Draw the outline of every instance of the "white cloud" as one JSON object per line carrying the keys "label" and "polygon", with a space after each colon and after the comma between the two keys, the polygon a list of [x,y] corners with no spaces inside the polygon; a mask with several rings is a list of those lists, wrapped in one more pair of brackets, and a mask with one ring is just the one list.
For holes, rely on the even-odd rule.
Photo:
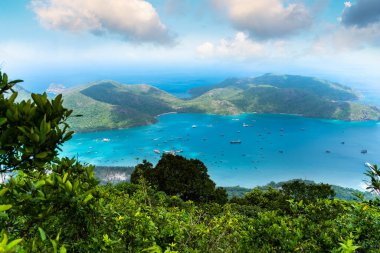
{"label": "white cloud", "polygon": [[223,11],[231,22],[233,26],[239,30],[246,31],[252,36],[263,39],[283,37],[297,33],[311,26],[312,22],[312,17],[307,8],[303,4],[297,3],[285,4],[285,0],[213,0],[214,4]]}
{"label": "white cloud", "polygon": [[118,35],[127,40],[142,42],[151,42],[164,44],[172,42],[172,37],[169,33],[167,28],[160,20],[159,16],[153,6],[145,0],[73,0],[32,0],[31,7],[36,14],[41,24],[49,29],[64,30],[72,32],[79,32],[88,31],[97,35],[101,35],[109,33]]}
{"label": "white cloud", "polygon": [[233,39],[222,39],[217,43],[206,42],[202,44],[197,47],[197,51],[198,55],[202,58],[233,58],[237,59],[242,60],[255,57],[262,56],[264,52],[264,48],[262,44],[249,40],[247,34],[242,32],[238,32]]}

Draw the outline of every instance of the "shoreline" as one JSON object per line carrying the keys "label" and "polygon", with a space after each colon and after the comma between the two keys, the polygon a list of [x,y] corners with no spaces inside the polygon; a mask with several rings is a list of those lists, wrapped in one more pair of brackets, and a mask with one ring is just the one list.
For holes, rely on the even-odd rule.
{"label": "shoreline", "polygon": [[223,114],[201,113],[197,113],[191,112],[193,113],[180,112],[172,111],[174,112],[169,112],[156,115],[153,119],[156,121],[145,124],[139,124],[126,127],[116,128],[100,128],[84,130],[75,130],[75,127],[71,127],[75,133],[84,133],[99,132],[110,131],[130,129],[140,127],[148,126],[156,124],[160,117],[162,116],[174,114],[198,114],[212,116],[220,116],[235,117],[239,117],[245,115],[257,115],[262,116],[266,115],[277,116],[283,116],[302,117],[306,119],[312,119],[325,121],[332,122],[345,122],[356,123],[373,122],[377,124],[380,123],[380,119],[378,120],[361,120],[339,119],[329,118],[309,117],[301,114],[281,113],[267,113],[249,112],[245,112],[238,114]]}

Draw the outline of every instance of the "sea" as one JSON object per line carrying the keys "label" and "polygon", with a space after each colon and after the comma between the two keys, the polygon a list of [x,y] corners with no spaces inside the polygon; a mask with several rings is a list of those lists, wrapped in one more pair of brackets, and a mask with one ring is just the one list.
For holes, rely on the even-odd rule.
{"label": "sea", "polygon": [[144,159],[156,164],[165,151],[177,151],[178,155],[203,161],[207,167],[210,177],[220,186],[233,186],[252,187],[265,184],[273,181],[277,182],[297,178],[311,180],[359,189],[365,189],[365,162],[379,163],[380,146],[376,140],[380,140],[380,122],[352,122],[307,118],[291,115],[251,114],[245,114],[237,116],[228,116],[197,114],[168,114],[158,117],[158,122],[153,125],[108,131],[75,134],[72,139],[64,144],[62,155],[73,157],[78,157],[79,161],[96,165],[117,166],[132,166],[141,163]]}
{"label": "sea", "polygon": [[[365,163],[380,164],[380,122],[353,122],[308,118],[292,115],[246,114],[235,116],[228,116],[197,114],[168,114],[159,116],[156,124],[128,129],[83,133],[76,133],[71,140],[64,144],[61,156],[77,157],[81,162],[102,166],[135,166],[144,160],[156,164],[164,152],[176,151],[178,155],[203,161],[207,167],[210,177],[220,186],[233,186],[252,187],[266,184],[272,181],[276,182],[293,179],[305,179],[363,190],[366,188]],[[186,90],[194,87],[221,82],[223,78],[208,77],[206,78],[184,77],[179,78],[148,80],[144,83],[151,84],[177,96],[186,99],[190,97]],[[360,85],[355,88],[364,94],[360,102],[380,107],[380,91],[375,87]],[[124,83],[132,83],[124,79]]]}

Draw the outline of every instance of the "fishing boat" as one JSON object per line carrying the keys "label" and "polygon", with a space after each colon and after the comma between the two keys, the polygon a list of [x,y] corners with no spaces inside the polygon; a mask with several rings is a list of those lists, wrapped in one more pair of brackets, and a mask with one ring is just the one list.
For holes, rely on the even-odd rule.
{"label": "fishing boat", "polygon": [[229,144],[241,144],[241,140],[233,140],[229,142],[231,143]]}

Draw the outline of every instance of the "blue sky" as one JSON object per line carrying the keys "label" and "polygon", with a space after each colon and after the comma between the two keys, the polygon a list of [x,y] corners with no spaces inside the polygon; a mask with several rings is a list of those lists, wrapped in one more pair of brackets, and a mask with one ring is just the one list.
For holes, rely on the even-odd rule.
{"label": "blue sky", "polygon": [[0,67],[12,77],[25,79],[25,87],[31,90],[39,90],[53,83],[63,84],[67,86],[102,79],[112,79],[127,83],[152,82],[155,78],[165,80],[170,77],[174,83],[176,78],[187,76],[205,78],[240,76],[252,76],[268,72],[312,75],[346,83],[376,85],[380,77],[378,69],[380,65],[380,0],[374,0],[237,0],[90,0],[2,0],[0,4],[0,26],[2,33],[0,44]]}

